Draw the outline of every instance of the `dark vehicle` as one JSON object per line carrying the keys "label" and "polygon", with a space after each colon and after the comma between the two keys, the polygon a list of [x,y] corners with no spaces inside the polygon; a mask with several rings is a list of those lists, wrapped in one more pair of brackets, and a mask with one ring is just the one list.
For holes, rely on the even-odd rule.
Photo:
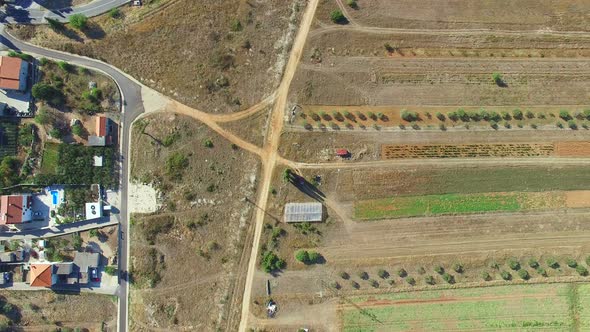
{"label": "dark vehicle", "polygon": [[97,269],[93,268],[91,270],[90,268],[90,273],[91,281],[96,282],[100,282],[100,277],[99,277]]}

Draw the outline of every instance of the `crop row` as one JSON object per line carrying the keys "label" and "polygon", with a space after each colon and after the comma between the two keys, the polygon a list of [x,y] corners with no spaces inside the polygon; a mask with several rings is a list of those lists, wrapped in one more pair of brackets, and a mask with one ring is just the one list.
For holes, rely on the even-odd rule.
{"label": "crop row", "polygon": [[555,149],[553,144],[479,144],[449,145],[442,144],[438,145],[382,145],[382,159],[389,159],[441,158],[490,157],[532,157],[549,156],[553,154]]}

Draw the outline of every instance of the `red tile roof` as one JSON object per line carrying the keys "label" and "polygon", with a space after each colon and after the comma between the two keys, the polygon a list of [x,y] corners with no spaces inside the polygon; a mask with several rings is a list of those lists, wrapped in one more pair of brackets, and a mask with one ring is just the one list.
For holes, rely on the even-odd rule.
{"label": "red tile roof", "polygon": [[99,116],[98,118],[97,116],[96,131],[96,135],[100,137],[108,136],[107,135],[107,118],[103,116]]}
{"label": "red tile roof", "polygon": [[36,287],[52,287],[52,264],[30,264],[30,285]]}
{"label": "red tile roof", "polygon": [[18,90],[20,85],[20,72],[23,60],[19,58],[2,56],[0,58],[0,88],[7,89],[11,89]]}
{"label": "red tile roof", "polygon": [[337,149],[336,152],[337,155],[341,156],[345,156],[349,154],[349,151],[346,149]]}
{"label": "red tile roof", "polygon": [[24,209],[30,208],[32,203],[31,199],[27,196],[17,195],[4,195],[0,197],[0,224],[19,224],[23,222]]}

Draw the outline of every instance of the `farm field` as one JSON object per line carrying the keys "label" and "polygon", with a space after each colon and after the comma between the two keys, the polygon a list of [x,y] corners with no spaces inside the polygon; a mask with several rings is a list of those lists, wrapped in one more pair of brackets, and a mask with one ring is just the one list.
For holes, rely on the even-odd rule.
{"label": "farm field", "polygon": [[394,330],[398,331],[421,330],[511,331],[532,328],[530,329],[566,330],[573,329],[578,323],[574,310],[581,303],[581,299],[574,295],[578,290],[587,289],[589,285],[565,284],[505,286],[481,288],[379,295],[350,299],[357,307],[345,304],[341,307],[343,331],[371,331]]}
{"label": "farm field", "polygon": [[[362,220],[371,220],[376,219],[439,215],[499,212],[509,212],[569,208],[573,207],[567,202],[569,197],[581,196],[586,197],[590,192],[531,192],[525,193],[512,192],[508,193],[449,194],[420,196],[400,196],[392,198],[359,201],[355,203],[354,212],[354,218]],[[590,207],[590,201],[584,202],[577,202],[575,207]]]}
{"label": "farm field", "polygon": [[[504,0],[480,3],[464,0],[455,1],[451,0],[424,0],[418,1],[406,0],[393,2],[385,0],[359,1],[357,9],[347,7],[347,12],[356,24],[363,26],[372,26],[390,28],[415,29],[479,29],[502,30],[522,30],[535,31],[539,30],[560,31],[590,31],[590,24],[584,21],[590,14],[590,5],[582,0],[562,0],[558,1],[544,0],[539,1],[531,0],[522,0],[514,1]],[[323,14],[337,7],[334,1],[326,1],[318,11]]]}
{"label": "farm field", "polygon": [[0,158],[7,156],[12,156],[16,155],[17,151],[18,123],[13,121],[7,120],[3,120],[0,124]]}

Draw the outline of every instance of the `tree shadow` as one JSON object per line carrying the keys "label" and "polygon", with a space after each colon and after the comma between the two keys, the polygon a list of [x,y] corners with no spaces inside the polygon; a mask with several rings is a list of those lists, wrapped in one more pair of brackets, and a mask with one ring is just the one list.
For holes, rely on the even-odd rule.
{"label": "tree shadow", "polygon": [[104,30],[97,24],[93,22],[89,22],[87,27],[84,29],[82,31],[87,38],[94,39],[100,39],[104,38],[106,34]]}
{"label": "tree shadow", "polygon": [[322,192],[315,186],[309,182],[303,177],[292,172],[291,172],[289,176],[289,182],[302,192],[308,196],[322,203],[325,199],[325,194]]}

